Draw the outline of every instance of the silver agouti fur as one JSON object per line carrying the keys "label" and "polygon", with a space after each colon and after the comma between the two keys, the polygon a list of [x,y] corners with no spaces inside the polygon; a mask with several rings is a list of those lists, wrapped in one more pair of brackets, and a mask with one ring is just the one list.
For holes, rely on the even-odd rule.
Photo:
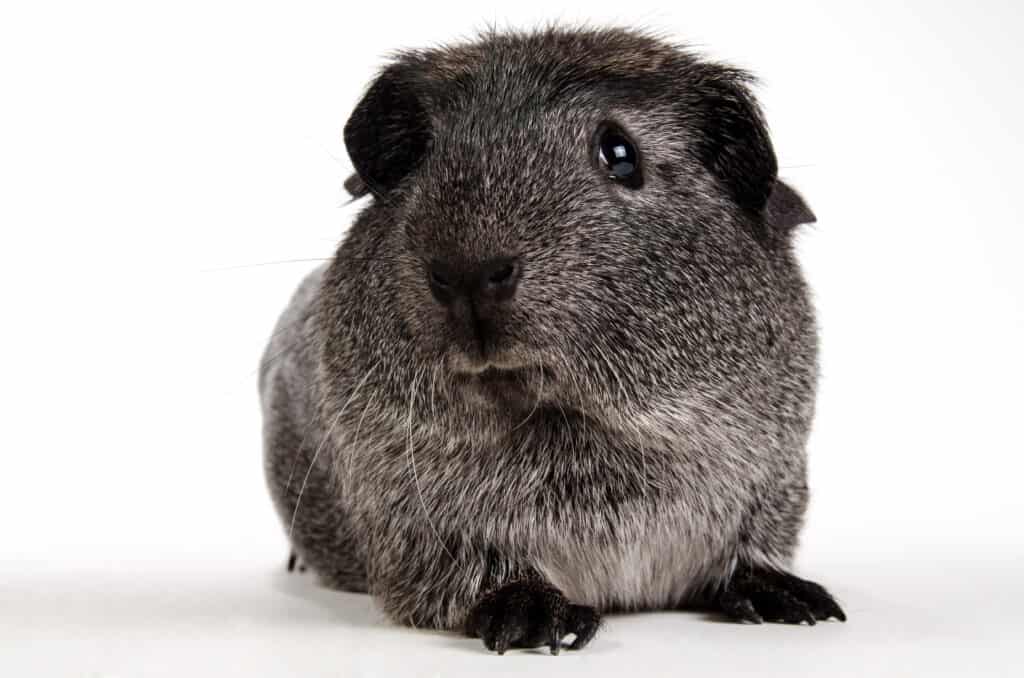
{"label": "silver agouti fur", "polygon": [[[636,30],[552,28],[530,32],[489,32],[465,44],[399,53],[372,84],[345,127],[345,142],[358,175],[347,184],[355,194],[373,194],[329,263],[308,276],[281,317],[260,372],[267,482],[295,553],[327,586],[371,593],[396,622],[467,631],[500,652],[513,645],[548,645],[557,653],[564,635],[576,634],[575,648],[589,642],[604,611],[710,606],[737,620],[810,622],[844,615],[823,588],[788,573],[807,502],[805,447],[814,409],[817,341],[814,315],[792,247],[793,227],[815,219],[797,194],[777,179],[776,158],[746,74]],[[635,144],[643,184],[632,185],[612,177],[595,147],[610,124]]]}

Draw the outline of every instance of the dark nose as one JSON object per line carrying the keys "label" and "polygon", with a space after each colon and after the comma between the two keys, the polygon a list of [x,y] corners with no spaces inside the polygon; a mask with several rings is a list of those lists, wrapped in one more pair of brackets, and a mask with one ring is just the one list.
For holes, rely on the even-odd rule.
{"label": "dark nose", "polygon": [[429,286],[434,297],[442,304],[449,305],[458,297],[465,296],[476,302],[503,302],[514,298],[522,267],[520,260],[515,257],[502,257],[475,264],[453,264],[435,260],[428,265],[428,276]]}

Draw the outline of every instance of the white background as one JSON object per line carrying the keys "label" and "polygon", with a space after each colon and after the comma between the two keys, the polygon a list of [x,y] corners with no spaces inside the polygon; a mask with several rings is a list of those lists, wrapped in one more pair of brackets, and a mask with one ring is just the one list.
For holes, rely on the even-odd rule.
{"label": "white background", "polygon": [[[567,675],[757,673],[761,675],[1020,675],[1023,537],[1021,386],[1024,381],[1024,289],[1021,201],[1024,155],[1020,4],[1014,2],[700,3],[589,2],[555,8],[549,2],[370,4],[180,0],[175,2],[5,3],[0,12],[0,297],[2,304],[0,419],[0,676],[390,675],[521,674],[551,671]],[[474,639],[392,627],[365,596],[330,593],[282,572],[287,547],[262,481],[255,366],[276,316],[311,262],[270,263],[328,257],[359,205],[342,208],[349,165],[340,137],[345,118],[388,50],[464,37],[489,21],[523,27],[549,18],[652,26],[757,73],[784,176],[805,193],[820,220],[798,240],[820,313],[823,345],[820,407],[810,452],[813,499],[798,569],[836,591],[851,620],[814,627],[737,626],[677,612],[612,618],[588,650],[555,658],[529,651],[491,657]]]}

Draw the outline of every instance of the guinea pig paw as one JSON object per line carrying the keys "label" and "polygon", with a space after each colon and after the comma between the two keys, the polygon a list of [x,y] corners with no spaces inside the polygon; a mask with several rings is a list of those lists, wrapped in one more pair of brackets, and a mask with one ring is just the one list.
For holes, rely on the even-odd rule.
{"label": "guinea pig paw", "polygon": [[846,622],[846,615],[831,595],[821,586],[813,582],[801,579],[791,574],[765,568],[740,567],[718,597],[718,607],[724,614],[736,621],[760,624],[765,621],[792,624],[806,623],[810,625],[832,618]]}
{"label": "guinea pig paw", "polygon": [[581,649],[589,643],[600,626],[600,616],[593,607],[571,604],[559,589],[543,582],[526,580],[508,584],[483,596],[469,614],[465,631],[471,636],[482,638],[487,649],[503,655],[509,647],[530,648],[547,645],[554,656],[560,653],[563,638],[570,634],[576,635],[568,649]]}

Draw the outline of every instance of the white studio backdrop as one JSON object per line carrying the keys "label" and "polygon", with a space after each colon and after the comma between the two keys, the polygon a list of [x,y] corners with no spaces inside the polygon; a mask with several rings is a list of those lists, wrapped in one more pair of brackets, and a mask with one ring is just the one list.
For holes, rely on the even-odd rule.
{"label": "white studio backdrop", "polygon": [[[103,583],[69,598],[90,609],[159,587],[172,600],[175,579],[264,575],[283,565],[287,546],[262,481],[255,368],[277,315],[303,274],[330,254],[361,204],[347,205],[341,183],[351,170],[340,135],[347,115],[390,49],[444,42],[488,25],[526,27],[550,20],[648,26],[757,73],[783,176],[804,193],[820,220],[799,237],[800,255],[815,293],[823,340],[819,414],[810,448],[812,501],[800,562],[815,565],[814,577],[844,593],[842,575],[826,569],[836,563],[886,582],[953,587],[968,619],[976,602],[962,577],[976,577],[987,605],[1021,603],[1024,585],[1001,589],[985,577],[1018,571],[1024,556],[1021,411],[1024,376],[1024,220],[1021,216],[1024,12],[1016,2],[710,3],[587,2],[553,7],[544,2],[347,5],[341,2],[214,2],[12,3],[0,9],[0,297],[3,307],[2,469],[0,476],[0,649],[12,628],[25,634],[14,666],[27,671],[32,645],[69,629],[32,610],[43,595],[58,615],[63,587]],[[887,616],[884,601],[865,584],[844,590],[852,625],[859,609]],[[112,650],[83,662],[92,672],[119,656]]]}

